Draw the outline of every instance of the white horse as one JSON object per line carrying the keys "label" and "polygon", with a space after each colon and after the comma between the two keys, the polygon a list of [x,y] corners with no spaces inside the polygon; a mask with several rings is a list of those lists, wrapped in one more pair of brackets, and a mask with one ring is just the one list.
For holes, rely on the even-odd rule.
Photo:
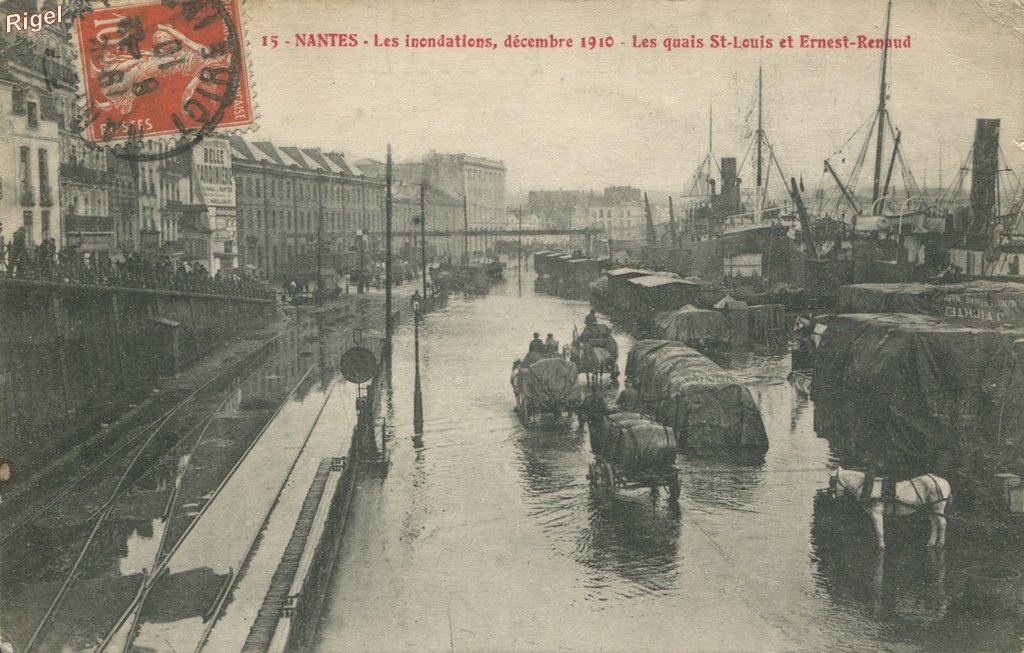
{"label": "white horse", "polygon": [[860,503],[871,518],[875,529],[878,547],[884,549],[884,515],[904,516],[927,510],[932,531],[927,546],[942,548],[945,542],[946,524],[945,510],[952,497],[950,484],[944,479],[931,473],[895,483],[895,498],[883,498],[881,484],[873,479],[871,491],[865,496],[863,492],[866,476],[864,472],[838,468],[830,474],[829,487],[833,498],[849,495]]}

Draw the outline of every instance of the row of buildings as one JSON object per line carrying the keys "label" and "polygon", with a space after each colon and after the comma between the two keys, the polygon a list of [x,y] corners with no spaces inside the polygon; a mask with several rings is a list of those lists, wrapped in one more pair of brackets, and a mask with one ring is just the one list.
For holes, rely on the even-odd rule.
{"label": "row of buildings", "polygon": [[[536,190],[528,192],[526,209],[529,215],[535,218],[541,229],[575,229],[586,228],[599,230],[615,241],[643,241],[647,239],[647,226],[643,190],[630,186],[608,186],[601,193],[577,190]],[[648,199],[652,221],[658,232],[663,231],[670,218],[667,193],[651,193]],[[681,207],[683,198],[677,196],[675,208],[678,212]],[[675,219],[680,220],[680,213],[676,212]]]}
{"label": "row of buildings", "polygon": [[[383,245],[385,204],[385,164],[312,147],[276,145],[267,140],[224,136],[208,137],[184,153],[171,154],[162,142],[145,142],[140,157],[126,157],[122,151],[94,147],[80,137],[76,109],[78,80],[73,66],[74,56],[65,25],[54,25],[37,32],[0,34],[0,161],[0,235],[8,242],[23,227],[30,246],[52,238],[60,249],[71,245],[88,257],[123,258],[137,252],[202,263],[211,271],[253,271],[268,279],[278,279],[296,262],[316,250],[319,233],[323,252],[339,254],[356,249],[359,238],[370,253]],[[430,151],[417,162],[396,164],[393,188],[393,230],[399,234],[397,249],[410,248],[423,203],[428,229],[450,231],[505,226],[505,165],[499,160]],[[433,253],[462,255],[463,238],[431,241]],[[9,0],[1,10],[6,13],[38,10],[36,0]],[[44,0],[42,10],[55,7],[53,0]]]}

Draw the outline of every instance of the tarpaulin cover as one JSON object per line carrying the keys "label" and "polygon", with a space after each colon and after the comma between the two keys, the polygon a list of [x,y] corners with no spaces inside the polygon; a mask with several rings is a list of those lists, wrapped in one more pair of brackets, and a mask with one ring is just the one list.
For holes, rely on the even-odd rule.
{"label": "tarpaulin cover", "polygon": [[839,292],[838,313],[911,313],[935,316],[959,323],[987,327],[996,327],[1007,325],[1017,328],[1024,328],[1024,283],[981,280],[947,284],[912,283],[862,284],[842,286]]}
{"label": "tarpaulin cover", "polygon": [[536,360],[520,371],[517,377],[518,389],[531,404],[575,404],[582,394],[578,385],[578,370],[575,364],[559,356]]}
{"label": "tarpaulin cover", "polygon": [[695,451],[712,452],[740,449],[761,454],[768,449],[768,439],[757,405],[748,389],[706,357],[680,343],[663,340],[642,340],[629,352],[626,370],[627,376],[637,384],[642,411],[653,415],[657,421],[674,428],[679,445]]}
{"label": "tarpaulin cover", "polygon": [[854,451],[864,451],[864,462],[884,468],[898,468],[906,473],[949,472],[974,463],[982,464],[990,475],[1023,453],[1020,442],[1024,439],[1024,388],[1023,353],[1014,354],[1014,342],[1024,337],[1024,330],[996,330],[953,324],[943,318],[908,314],[851,314],[831,316],[817,352],[811,394],[815,402],[815,424],[820,434],[840,443],[858,441]]}
{"label": "tarpaulin cover", "polygon": [[523,369],[528,367],[538,361],[553,358],[561,358],[560,354],[546,351],[531,351],[523,358],[519,368]]}
{"label": "tarpaulin cover", "polygon": [[577,344],[584,344],[594,348],[607,350],[613,359],[618,358],[618,348],[617,343],[614,338],[610,327],[603,324],[587,325],[577,339]]}
{"label": "tarpaulin cover", "polygon": [[622,412],[609,415],[599,436],[592,438],[591,443],[595,454],[611,462],[627,474],[664,471],[674,465],[676,453],[676,443],[674,434],[671,428],[664,426],[641,414],[630,412]]}
{"label": "tarpaulin cover", "polygon": [[698,308],[692,305],[687,305],[673,312],[659,313],[656,322],[660,335],[663,339],[684,342],[701,340],[705,341],[730,342],[730,330],[729,325],[724,316],[718,312]]}

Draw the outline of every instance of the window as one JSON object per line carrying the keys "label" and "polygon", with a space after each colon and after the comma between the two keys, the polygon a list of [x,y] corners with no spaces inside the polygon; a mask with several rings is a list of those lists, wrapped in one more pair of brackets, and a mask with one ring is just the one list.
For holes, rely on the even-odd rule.
{"label": "window", "polygon": [[28,233],[29,238],[31,239],[32,230],[33,222],[33,211],[23,211],[23,225]]}
{"label": "window", "polygon": [[38,149],[38,165],[40,196],[40,204],[51,207],[52,203],[51,190],[49,186],[48,165],[48,154],[46,149]]}
{"label": "window", "polygon": [[29,187],[31,183],[30,168],[30,149],[24,146],[20,148],[20,166],[19,170],[20,176],[20,181],[23,188]]}
{"label": "window", "polygon": [[50,236],[50,211],[44,209],[41,213],[41,237],[45,242]]}
{"label": "window", "polygon": [[28,123],[29,127],[38,127],[39,117],[38,110],[38,106],[36,102],[26,102],[26,107]]}

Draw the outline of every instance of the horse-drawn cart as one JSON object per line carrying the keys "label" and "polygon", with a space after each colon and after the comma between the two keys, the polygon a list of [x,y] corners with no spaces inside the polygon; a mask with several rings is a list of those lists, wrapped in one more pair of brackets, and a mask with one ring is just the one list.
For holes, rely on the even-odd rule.
{"label": "horse-drawn cart", "polygon": [[601,324],[586,325],[582,333],[576,333],[575,328],[573,341],[570,347],[570,361],[576,364],[580,372],[587,374],[588,382],[597,382],[603,374],[608,374],[613,383],[618,380],[619,373],[617,344],[612,334],[609,326]]}
{"label": "horse-drawn cart", "polygon": [[570,414],[578,405],[582,393],[577,380],[579,372],[576,365],[559,355],[531,351],[526,357],[514,364],[511,381],[516,401],[516,411],[524,426],[545,413],[557,418],[563,414]]}
{"label": "horse-drawn cart", "polygon": [[664,485],[672,502],[678,501],[680,492],[678,470],[675,466],[676,442],[673,430],[639,413],[622,412],[590,419],[590,442],[596,460],[590,465],[587,477],[592,487],[613,491],[617,488],[626,489],[648,487],[654,493]]}

